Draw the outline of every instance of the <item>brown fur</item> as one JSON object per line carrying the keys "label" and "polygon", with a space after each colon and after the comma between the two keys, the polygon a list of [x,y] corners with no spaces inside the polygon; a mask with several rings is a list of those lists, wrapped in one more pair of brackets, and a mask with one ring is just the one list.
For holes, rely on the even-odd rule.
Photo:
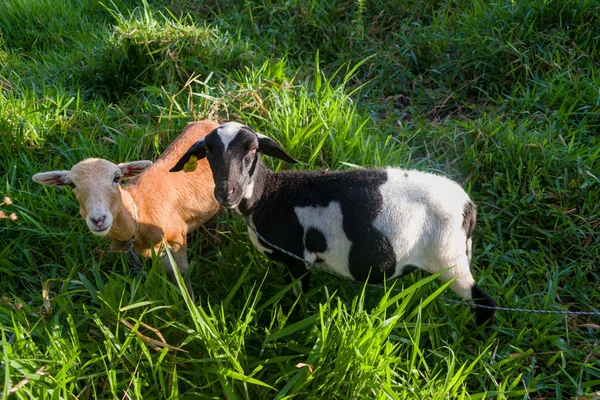
{"label": "brown fur", "polygon": [[[192,144],[205,136],[219,125],[214,122],[206,120],[189,124],[178,137],[152,165],[147,161],[140,161],[116,165],[109,161],[100,159],[87,159],[77,164],[69,171],[54,171],[35,174],[33,180],[41,184],[63,186],[73,186],[80,206],[80,213],[93,233],[100,235],[109,234],[114,241],[127,241],[134,235],[135,227],[132,198],[137,207],[139,229],[133,244],[139,254],[149,258],[153,253],[162,255],[167,271],[172,275],[172,268],[168,258],[164,255],[163,240],[172,251],[175,260],[181,272],[185,273],[188,267],[186,234],[198,228],[214,215],[220,207],[214,197],[214,184],[209,164],[205,159],[198,161],[196,171],[188,173],[184,172],[171,173],[169,170]],[[89,218],[106,215],[105,223],[96,226]],[[115,177],[122,179],[130,179],[123,187],[112,182]],[[100,232],[95,229],[109,226],[110,230]],[[186,280],[187,289],[192,293],[190,282]]]}
{"label": "brown fur", "polygon": [[205,136],[219,125],[213,121],[200,121],[187,126],[182,133],[167,149],[159,159],[142,174],[130,180],[123,188],[133,197],[138,209],[139,234],[134,243],[136,250],[142,255],[148,257],[152,248],[157,249],[163,237],[169,247],[176,251],[186,246],[186,234],[195,230],[218,212],[219,205],[214,198],[214,183],[208,162],[200,159],[194,172],[169,173],[169,170],[193,143]]}

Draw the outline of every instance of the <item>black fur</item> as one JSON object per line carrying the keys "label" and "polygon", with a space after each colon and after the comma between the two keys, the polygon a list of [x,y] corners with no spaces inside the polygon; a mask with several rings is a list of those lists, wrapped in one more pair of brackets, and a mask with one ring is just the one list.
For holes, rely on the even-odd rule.
{"label": "black fur", "polygon": [[[474,303],[478,305],[482,305],[491,307],[495,307],[496,305],[494,300],[476,284],[472,288],[472,296]],[[495,310],[486,308],[476,307],[475,310],[476,318],[476,322],[479,326],[487,322],[491,325],[493,323],[494,319]]]}
{"label": "black fur", "polygon": [[317,229],[311,227],[306,231],[305,236],[305,246],[308,251],[312,253],[321,253],[327,251],[327,244],[326,239],[322,232]]}
{"label": "black fur", "polygon": [[177,172],[183,170],[184,165],[189,161],[192,155],[196,156],[199,159],[204,158],[206,154],[205,152],[204,139],[203,138],[190,147],[186,152],[180,159],[169,171],[172,172]]}
{"label": "black fur", "polygon": [[[259,164],[253,195],[250,201],[243,200],[239,207],[240,211],[247,215],[252,213],[252,218],[258,231],[270,242],[302,257],[304,252],[303,229],[297,218],[294,207],[327,206],[333,201],[339,202],[342,211],[344,232],[352,244],[349,257],[350,271],[354,279],[360,281],[379,282],[394,274],[396,265],[395,255],[390,241],[372,226],[382,207],[382,199],[378,187],[387,181],[387,172],[379,170],[357,170],[326,174],[316,171],[287,171],[276,174]],[[324,247],[314,242],[314,232],[306,232],[306,242],[308,250],[312,252],[311,247]],[[281,253],[275,250],[271,257],[283,261]]]}
{"label": "black fur", "polygon": [[261,136],[259,139],[259,144],[258,151],[266,155],[273,157],[275,157],[290,163],[298,163],[299,161],[290,156],[277,142],[265,136]]}

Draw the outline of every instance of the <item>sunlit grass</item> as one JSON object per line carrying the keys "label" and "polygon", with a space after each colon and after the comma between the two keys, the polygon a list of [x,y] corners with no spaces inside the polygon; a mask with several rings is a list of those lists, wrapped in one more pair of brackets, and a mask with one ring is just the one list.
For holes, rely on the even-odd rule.
{"label": "sunlit grass", "polygon": [[397,281],[390,290],[358,285],[316,272],[310,292],[298,298],[284,280],[285,268],[259,255],[248,239],[243,221],[233,214],[220,217],[226,228],[220,245],[199,230],[190,239],[191,280],[197,297],[196,303],[165,277],[160,259],[146,260],[141,271],[133,270],[124,254],[111,252],[109,242],[89,235],[71,191],[39,186],[30,181],[35,172],[66,168],[86,157],[103,157],[117,162],[157,158],[189,121],[205,118],[242,121],[277,140],[301,163],[293,166],[265,159],[272,168],[330,169],[391,165],[437,172],[459,180],[478,205],[473,267],[475,279],[503,306],[535,309],[591,311],[600,305],[600,173],[598,40],[600,5],[597,1],[453,2],[272,1],[166,2],[158,0],[147,3],[37,0],[30,2],[5,2],[0,13],[0,199],[9,196],[0,209],[8,218],[0,218],[0,295],[1,393],[16,398],[348,398],[569,398],[593,394],[600,386],[598,317],[499,312],[491,333],[476,330],[471,309],[437,299],[454,296],[434,278],[419,272]]}

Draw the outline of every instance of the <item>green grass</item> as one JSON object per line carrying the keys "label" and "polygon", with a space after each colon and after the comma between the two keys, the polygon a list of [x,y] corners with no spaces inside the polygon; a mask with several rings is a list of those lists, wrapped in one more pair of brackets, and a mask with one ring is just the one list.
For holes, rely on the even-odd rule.
{"label": "green grass", "polygon": [[[419,272],[395,282],[394,291],[362,286],[315,272],[311,291],[298,299],[284,282],[284,268],[259,255],[249,240],[242,220],[228,214],[222,245],[199,231],[191,235],[189,254],[196,304],[165,278],[160,260],[147,260],[143,271],[132,270],[124,254],[110,252],[108,242],[92,236],[79,216],[73,193],[33,184],[30,176],[44,170],[65,169],[85,157],[104,157],[118,162],[157,158],[189,121],[206,118],[242,121],[278,140],[301,163],[293,168],[338,170],[354,166],[393,165],[443,173],[461,182],[479,206],[473,265],[475,278],[503,306],[531,309],[597,311],[600,304],[600,64],[600,4],[597,0],[512,2],[508,1],[296,1],[149,1],[141,5],[131,1],[39,0],[0,2],[0,193],[13,201],[0,207],[6,217],[14,212],[19,219],[0,218],[0,346],[0,397],[23,398],[389,398],[393,399],[576,398],[600,391],[600,317],[498,312],[492,335],[477,331],[469,308],[445,303],[439,297],[455,297],[434,278]],[[268,159],[273,168],[288,167]]]}

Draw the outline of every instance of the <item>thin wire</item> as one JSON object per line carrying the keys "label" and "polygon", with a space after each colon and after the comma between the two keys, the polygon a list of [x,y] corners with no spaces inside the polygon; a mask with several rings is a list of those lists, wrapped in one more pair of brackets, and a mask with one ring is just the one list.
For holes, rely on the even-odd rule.
{"label": "thin wire", "polygon": [[447,302],[470,306],[471,307],[476,307],[489,309],[493,309],[499,311],[508,311],[529,313],[550,314],[577,315],[596,316],[600,316],[600,312],[577,311],[559,310],[544,310],[516,308],[495,306],[495,307],[484,305],[476,304],[471,302],[465,301],[456,300],[440,297],[439,300]]}
{"label": "thin wire", "polygon": [[[505,311],[544,314],[579,315],[594,316],[600,316],[600,312],[556,310],[545,310],[529,309],[482,305],[467,301],[456,300],[440,297],[437,300],[458,304],[481,308],[490,309],[498,311]],[[363,283],[356,280],[327,269],[312,262],[298,256],[272,243],[264,238],[255,228],[250,222],[249,217],[245,217],[245,223],[257,236],[262,241],[273,248],[278,250],[285,254],[303,262],[318,270],[337,277],[351,281],[355,283],[361,284]],[[384,288],[384,286],[380,284],[370,284],[370,285]]]}

